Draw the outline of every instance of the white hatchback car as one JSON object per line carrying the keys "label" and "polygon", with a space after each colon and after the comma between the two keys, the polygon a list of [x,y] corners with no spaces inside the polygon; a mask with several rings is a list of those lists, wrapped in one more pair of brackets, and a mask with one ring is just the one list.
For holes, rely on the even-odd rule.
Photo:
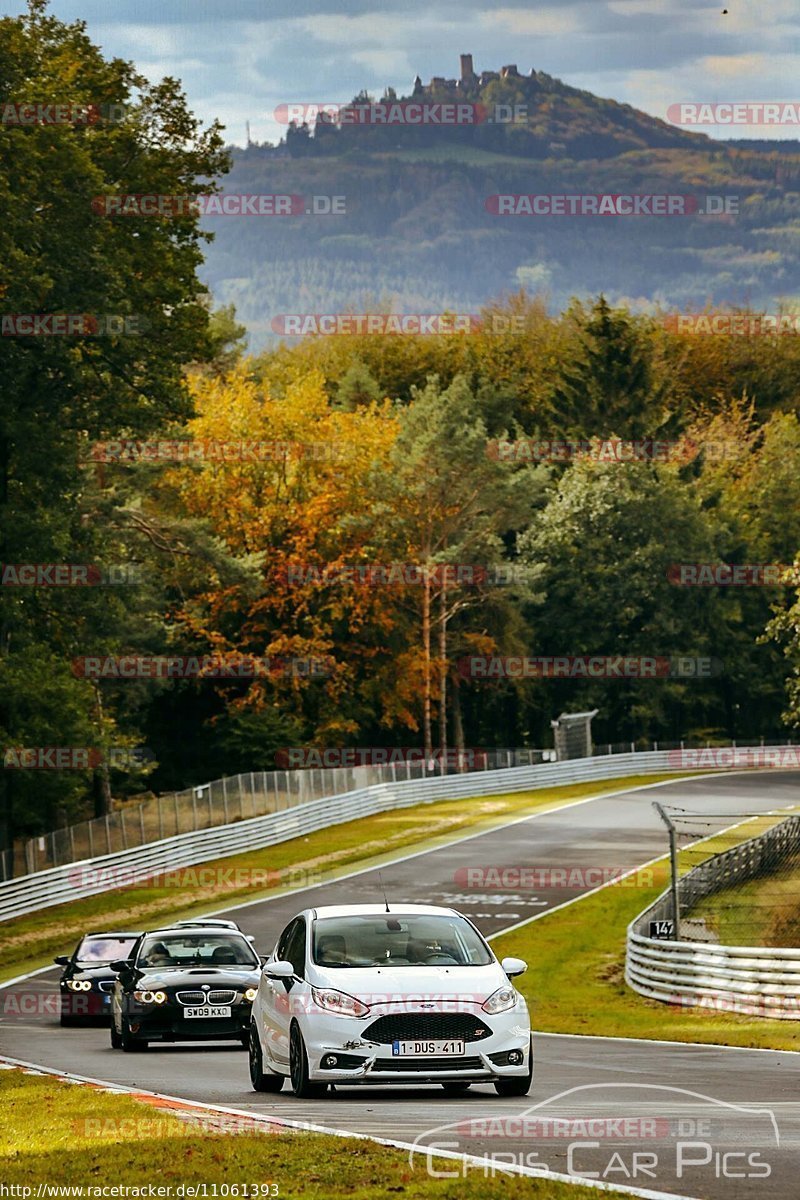
{"label": "white hatchback car", "polygon": [[451,1095],[466,1091],[472,1083],[492,1082],[501,1096],[524,1096],[530,1091],[533,1069],[531,1030],[526,1001],[509,980],[527,970],[525,961],[509,958],[499,962],[478,930],[466,917],[451,909],[422,904],[336,906],[305,909],[288,924],[263,968],[250,1026],[250,1075],[255,1091],[278,1092],[287,1076],[297,1097],[320,1095],[330,1083],[440,1084]]}

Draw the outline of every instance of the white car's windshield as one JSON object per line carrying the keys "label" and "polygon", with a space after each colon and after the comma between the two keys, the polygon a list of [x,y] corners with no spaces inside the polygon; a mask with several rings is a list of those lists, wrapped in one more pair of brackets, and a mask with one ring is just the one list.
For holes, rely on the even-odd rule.
{"label": "white car's windshield", "polygon": [[315,964],[327,967],[355,968],[388,965],[400,967],[426,965],[459,966],[487,965],[493,961],[491,953],[481,937],[463,917],[454,915],[405,914],[396,916],[388,913],[376,915],[356,915],[321,918],[314,922],[312,956]]}
{"label": "white car's windshield", "polygon": [[155,934],[145,939],[138,958],[138,966],[149,968],[178,968],[186,966],[243,966],[252,967],[258,965],[259,960],[243,936],[224,933],[193,933],[188,931],[183,933]]}

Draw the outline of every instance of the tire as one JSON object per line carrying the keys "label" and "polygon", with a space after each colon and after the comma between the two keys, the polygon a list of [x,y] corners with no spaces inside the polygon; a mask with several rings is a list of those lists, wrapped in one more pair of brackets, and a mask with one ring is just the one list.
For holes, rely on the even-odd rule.
{"label": "tire", "polygon": [[279,1093],[283,1087],[284,1076],[263,1071],[263,1060],[259,1038],[254,1023],[250,1029],[248,1044],[250,1078],[254,1090],[260,1092]]}
{"label": "tire", "polygon": [[117,1050],[122,1048],[122,1040],[120,1035],[117,1031],[112,1017],[110,1029],[110,1040],[111,1048]]}
{"label": "tire", "polygon": [[299,1098],[314,1098],[322,1096],[326,1090],[328,1085],[324,1082],[310,1081],[309,1076],[308,1060],[304,1042],[298,1024],[292,1024],[290,1032],[290,1075],[292,1087],[295,1096]]}
{"label": "tire", "polygon": [[127,1019],[123,1016],[121,1020],[121,1033],[120,1038],[121,1048],[126,1052],[137,1052],[146,1050],[148,1047],[148,1042],[143,1040],[138,1040],[131,1034]]}
{"label": "tire", "polygon": [[70,1015],[66,1015],[62,1013],[60,1016],[60,1025],[63,1027],[74,1027],[78,1023],[75,1017]]}
{"label": "tire", "polygon": [[529,1067],[527,1075],[516,1077],[508,1077],[495,1080],[494,1086],[498,1095],[506,1097],[520,1097],[528,1095],[533,1081],[533,1044],[531,1039],[529,1050]]}
{"label": "tire", "polygon": [[440,1084],[446,1096],[460,1096],[466,1094],[472,1085],[468,1082],[451,1081]]}

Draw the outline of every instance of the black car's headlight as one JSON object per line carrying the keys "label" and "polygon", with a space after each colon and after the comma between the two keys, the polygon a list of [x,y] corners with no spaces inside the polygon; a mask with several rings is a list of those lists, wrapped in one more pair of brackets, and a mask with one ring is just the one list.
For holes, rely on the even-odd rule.
{"label": "black car's headlight", "polygon": [[135,1000],[140,1003],[145,1004],[155,1004],[159,1005],[167,1002],[167,996],[165,992],[160,990],[153,991],[149,990],[136,990],[133,994]]}
{"label": "black car's headlight", "polygon": [[92,990],[92,983],[88,980],[77,980],[71,979],[66,981],[66,986],[72,991],[79,992]]}
{"label": "black car's headlight", "polygon": [[245,1001],[252,1002],[256,997],[258,991],[257,987],[250,987],[245,990],[244,995]]}

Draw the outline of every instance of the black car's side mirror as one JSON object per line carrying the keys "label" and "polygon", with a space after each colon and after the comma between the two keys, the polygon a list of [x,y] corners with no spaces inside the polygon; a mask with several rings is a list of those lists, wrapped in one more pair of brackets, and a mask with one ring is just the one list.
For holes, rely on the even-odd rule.
{"label": "black car's side mirror", "polygon": [[67,966],[71,961],[69,955],[60,955],[55,957],[53,961],[56,965],[63,966]]}
{"label": "black car's side mirror", "polygon": [[132,967],[132,962],[129,958],[128,960],[114,960],[109,965],[112,970],[119,973],[120,972],[125,971]]}

